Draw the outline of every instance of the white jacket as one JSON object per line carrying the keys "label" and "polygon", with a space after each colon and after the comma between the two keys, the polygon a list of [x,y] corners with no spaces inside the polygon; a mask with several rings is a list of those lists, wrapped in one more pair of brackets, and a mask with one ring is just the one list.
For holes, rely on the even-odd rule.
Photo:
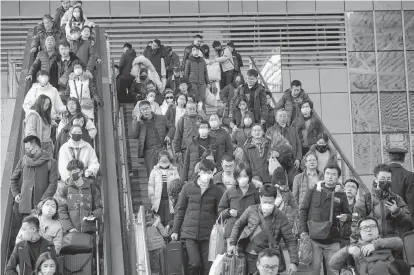
{"label": "white jacket", "polygon": [[26,114],[30,108],[34,105],[39,95],[45,95],[49,97],[51,101],[52,107],[52,117],[55,117],[54,113],[62,113],[67,111],[65,106],[62,101],[60,97],[60,95],[56,88],[54,87],[49,83],[44,87],[43,87],[38,83],[34,83],[31,88],[26,95],[22,107]]}
{"label": "white jacket", "polygon": [[58,167],[60,176],[62,181],[65,181],[71,177],[67,169],[68,163],[74,158],[72,153],[77,157],[79,153],[79,160],[83,162],[85,168],[85,172],[88,171],[92,173],[92,175],[96,176],[100,166],[95,152],[91,145],[83,140],[79,141],[79,145],[75,145],[72,139],[70,139],[62,145],[59,151],[59,156]]}
{"label": "white jacket", "polygon": [[[93,101],[90,89],[89,82],[89,77],[85,74],[84,74],[79,77],[75,77],[75,73],[71,73],[69,76],[68,84],[70,91],[70,97],[73,97],[78,98],[81,103],[81,107],[82,107],[82,100],[91,100]],[[94,108],[88,110],[84,108],[81,108],[82,112],[92,120],[94,120]]]}
{"label": "white jacket", "polygon": [[[148,78],[153,81],[158,88],[158,91],[163,92],[165,88],[166,84],[166,80],[164,77],[161,82],[161,80],[154,66],[149,59],[142,55],[140,55],[135,58],[133,62],[132,67],[130,74],[139,80],[139,73],[141,68],[147,68],[148,70]],[[162,57],[161,62],[161,73],[162,75],[166,75],[166,73],[164,60]]]}
{"label": "white jacket", "polygon": [[[85,127],[88,132],[91,138],[93,140],[97,133],[97,130],[93,122],[89,119],[88,119],[86,123]],[[62,129],[69,123],[69,119],[65,116],[60,120],[57,130],[57,132],[56,136],[58,136]]]}
{"label": "white jacket", "polygon": [[[162,170],[157,163],[157,165],[153,169],[150,174],[148,185],[148,195],[152,205],[154,211],[158,212],[159,207],[161,199],[162,191],[163,187],[162,176]],[[165,169],[167,174],[167,189],[171,182],[176,179],[180,179],[177,168],[174,166],[170,165],[169,169]],[[174,213],[174,209],[171,200],[169,200],[170,213]]]}

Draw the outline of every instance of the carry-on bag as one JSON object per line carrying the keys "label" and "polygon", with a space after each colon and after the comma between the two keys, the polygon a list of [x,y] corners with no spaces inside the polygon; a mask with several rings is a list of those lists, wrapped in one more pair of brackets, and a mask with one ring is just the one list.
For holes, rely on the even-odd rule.
{"label": "carry-on bag", "polygon": [[246,275],[246,260],[244,256],[245,255],[238,255],[232,254],[234,255],[229,255],[226,253],[223,258],[222,263],[222,270],[221,275]]}
{"label": "carry-on bag", "polygon": [[166,274],[169,275],[182,275],[186,274],[187,266],[188,261],[186,261],[186,255],[185,250],[181,241],[171,241],[167,246],[166,251],[167,249],[166,262],[167,266],[166,267]]}
{"label": "carry-on bag", "polygon": [[407,232],[403,235],[404,254],[404,258],[407,263],[411,266],[414,267],[414,230]]}
{"label": "carry-on bag", "polygon": [[92,270],[93,258],[93,253],[89,253],[85,254],[69,255],[64,255],[63,265],[63,275],[92,275],[93,269]]}
{"label": "carry-on bag", "polygon": [[88,253],[92,252],[94,244],[93,242],[93,238],[94,237],[89,234],[80,232],[70,232],[63,237],[62,247],[61,250],[61,254],[71,254],[71,255],[75,254]]}

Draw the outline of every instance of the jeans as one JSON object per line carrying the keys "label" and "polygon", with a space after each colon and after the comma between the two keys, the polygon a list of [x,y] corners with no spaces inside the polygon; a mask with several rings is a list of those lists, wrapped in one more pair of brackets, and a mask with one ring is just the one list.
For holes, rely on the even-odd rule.
{"label": "jeans", "polygon": [[188,275],[208,275],[212,263],[208,261],[209,247],[209,240],[198,240],[186,239],[185,242],[186,247],[189,260],[188,265]]}
{"label": "jeans", "polygon": [[148,179],[153,168],[158,162],[158,155],[161,150],[162,150],[162,146],[160,145],[159,147],[155,147],[147,149],[144,150],[144,156],[147,173],[147,174]]}
{"label": "jeans", "polygon": [[336,252],[340,249],[340,245],[339,243],[327,244],[322,244],[317,241],[311,240],[313,252],[313,258],[312,271],[308,274],[315,275],[320,275],[322,260],[325,259],[326,265],[327,275],[332,275],[336,274],[334,272],[329,265],[330,260],[335,252]]}
{"label": "jeans", "polygon": [[221,91],[224,87],[233,82],[234,74],[234,70],[228,70],[230,71],[222,72],[221,75],[220,85],[220,89]]}

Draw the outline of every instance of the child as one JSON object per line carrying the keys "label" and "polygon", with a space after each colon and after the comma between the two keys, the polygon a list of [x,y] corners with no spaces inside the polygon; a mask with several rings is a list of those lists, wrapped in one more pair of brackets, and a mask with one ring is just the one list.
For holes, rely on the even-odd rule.
{"label": "child", "polygon": [[152,210],[160,216],[162,224],[165,224],[171,220],[172,215],[174,211],[171,200],[169,196],[167,191],[170,184],[174,179],[178,179],[180,178],[176,167],[172,165],[172,158],[167,151],[164,150],[159,153],[158,158],[158,164],[154,166],[153,170],[151,172],[149,177],[148,188],[148,195],[152,206]]}
{"label": "child", "polygon": [[160,217],[153,212],[149,210],[150,211],[146,211],[145,220],[146,220],[147,240],[148,249],[150,256],[150,261],[151,271],[152,275],[157,275],[161,273],[161,255],[162,251],[166,246],[164,238],[168,237],[169,233],[160,222]]}
{"label": "child", "polygon": [[89,75],[85,73],[83,67],[79,64],[74,65],[74,72],[69,75],[69,79],[66,92],[68,94],[72,97],[78,98],[80,102],[82,112],[90,119],[94,122],[94,102],[96,102],[98,106],[102,106],[101,100],[99,96],[95,85],[93,81],[91,80]]}
{"label": "child", "polygon": [[[156,90],[148,90],[146,96],[146,100],[150,103],[152,112],[155,114],[160,115],[162,114],[161,111],[159,104],[156,102],[155,103],[156,94]],[[140,101],[138,101],[133,110],[132,115],[133,119],[141,120],[140,119],[140,114],[139,105]]]}
{"label": "child", "polygon": [[[207,84],[209,84],[208,72],[207,71],[206,63],[201,52],[198,48],[194,47],[193,46],[191,56],[187,60],[185,66],[185,71],[184,75],[188,78],[192,89],[195,93],[197,97],[197,101],[205,103],[206,97],[206,92]],[[205,111],[205,104],[203,104],[203,108]]]}

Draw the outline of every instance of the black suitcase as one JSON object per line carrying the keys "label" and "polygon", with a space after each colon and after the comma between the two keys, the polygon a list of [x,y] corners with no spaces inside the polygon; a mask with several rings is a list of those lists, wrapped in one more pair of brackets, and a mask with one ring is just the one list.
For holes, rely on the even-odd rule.
{"label": "black suitcase", "polygon": [[88,254],[67,255],[63,255],[63,275],[92,275],[93,273],[93,253],[86,253]]}
{"label": "black suitcase", "polygon": [[407,263],[411,266],[414,266],[414,230],[412,231],[406,232],[403,236],[404,254],[404,258]]}
{"label": "black suitcase", "polygon": [[186,275],[188,261],[186,259],[186,255],[184,247],[182,242],[180,241],[172,241],[167,245],[166,250],[166,275]]}

